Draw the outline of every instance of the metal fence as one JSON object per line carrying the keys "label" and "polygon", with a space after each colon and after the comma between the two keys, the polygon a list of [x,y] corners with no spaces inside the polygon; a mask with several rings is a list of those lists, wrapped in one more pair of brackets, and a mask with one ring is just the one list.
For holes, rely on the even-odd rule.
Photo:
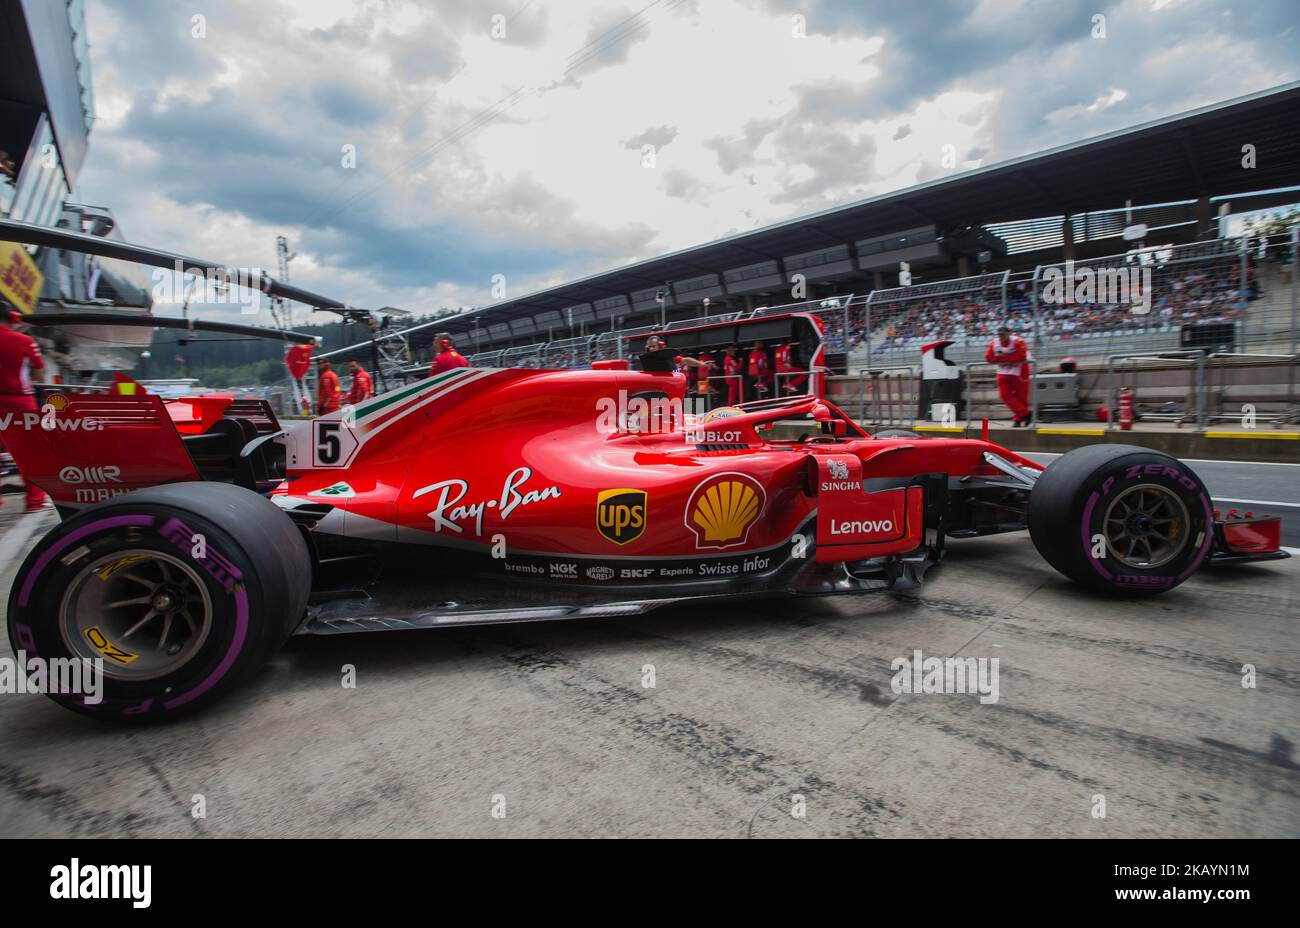
{"label": "metal fence", "polygon": [[548,342],[543,346],[539,359],[541,367],[551,369],[569,369],[590,368],[593,358],[593,348],[598,336],[589,335]]}
{"label": "metal fence", "polygon": [[[845,401],[865,417],[885,424],[909,421],[920,393],[921,346],[942,339],[952,340],[946,358],[968,372],[982,362],[990,338],[1005,323],[1029,342],[1037,370],[1051,372],[1068,356],[1093,371],[1094,379],[1130,371],[1136,359],[1165,358],[1155,368],[1187,368],[1191,393],[1168,401],[1167,421],[1206,423],[1233,419],[1241,406],[1259,406],[1261,423],[1295,419],[1294,367],[1275,367],[1299,352],[1300,282],[1295,278],[1300,254],[1300,228],[1280,234],[1209,240],[1185,245],[1140,247],[1106,257],[1040,265],[1031,271],[990,273],[908,286],[714,314],[560,340],[474,353],[469,360],[476,367],[582,368],[596,361],[624,358],[638,349],[627,341],[636,336],[791,312],[810,312],[822,319],[827,355],[845,356],[851,396]],[[968,385],[968,400],[989,407],[988,389],[982,372]],[[1278,383],[1251,383],[1251,371],[1274,365]],[[1199,355],[1203,361],[1176,365],[1164,362]],[[408,376],[419,376],[418,364],[405,367]],[[1182,391],[1163,383],[1165,393]]]}
{"label": "metal fence", "polygon": [[[874,291],[864,301],[862,335],[849,356],[850,372],[855,366],[868,369],[918,363],[923,345],[943,339],[952,339],[960,344],[976,338],[985,341],[1001,322],[1008,319],[1007,287],[1010,273],[1002,272]],[[1012,327],[1023,328],[1028,334],[1032,329],[1032,318],[1027,311],[1011,320]]]}

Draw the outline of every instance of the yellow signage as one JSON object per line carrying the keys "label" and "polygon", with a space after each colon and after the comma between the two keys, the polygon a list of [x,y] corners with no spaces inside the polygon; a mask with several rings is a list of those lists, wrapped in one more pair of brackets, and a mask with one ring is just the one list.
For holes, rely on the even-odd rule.
{"label": "yellow signage", "polygon": [[42,286],[43,276],[23,246],[17,243],[7,242],[0,242],[0,293],[18,309],[24,313],[31,313],[35,309]]}

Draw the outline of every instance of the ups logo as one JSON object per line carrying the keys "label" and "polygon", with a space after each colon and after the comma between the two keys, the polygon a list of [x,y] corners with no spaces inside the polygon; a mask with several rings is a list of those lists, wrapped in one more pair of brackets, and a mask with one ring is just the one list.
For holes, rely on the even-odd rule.
{"label": "ups logo", "polygon": [[618,545],[624,545],[641,536],[645,530],[647,494],[644,490],[622,488],[602,491],[598,494],[596,519],[598,530],[603,537]]}

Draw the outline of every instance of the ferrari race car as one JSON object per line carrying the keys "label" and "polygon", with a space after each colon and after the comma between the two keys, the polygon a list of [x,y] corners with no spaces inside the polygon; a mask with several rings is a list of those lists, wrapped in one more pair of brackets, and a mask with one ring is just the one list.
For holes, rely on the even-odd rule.
{"label": "ferrari race car", "polygon": [[[166,402],[153,395],[55,394],[38,413],[12,416],[0,426],[22,473],[49,492],[64,519],[34,547],[16,575],[9,600],[8,629],[13,648],[29,657],[102,660],[102,700],[58,692],[51,697],[74,711],[126,721],[171,716],[201,708],[237,687],[291,636],[637,614],[668,603],[714,598],[861,593],[914,587],[943,556],[946,540],[1026,529],[1043,558],[1075,583],[1129,597],[1169,591],[1207,563],[1285,557],[1275,517],[1219,519],[1200,478],[1179,460],[1137,446],[1097,445],[1072,451],[1045,468],[987,440],[928,437],[897,431],[868,435],[833,404],[815,395],[772,399],[693,415],[683,376],[617,370],[459,369],[395,389],[355,407],[282,428],[266,403],[213,395]],[[804,422],[804,433],[786,441],[763,436],[778,420]]]}

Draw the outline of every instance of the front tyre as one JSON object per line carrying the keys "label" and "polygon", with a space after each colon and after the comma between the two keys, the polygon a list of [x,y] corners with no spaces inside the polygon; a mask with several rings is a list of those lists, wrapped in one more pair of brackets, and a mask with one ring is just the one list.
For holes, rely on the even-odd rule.
{"label": "front tyre", "polygon": [[1152,595],[1176,587],[1201,565],[1212,546],[1212,509],[1208,492],[1195,471],[1171,456],[1132,445],[1096,445],[1073,450],[1052,463],[1038,480],[1030,495],[1028,523],[1033,544],[1048,563],[1071,580],[1092,588],[1126,596]]}
{"label": "front tyre", "polygon": [[[302,617],[310,585],[311,561],[303,535],[275,505],[251,491],[225,484],[196,482],[144,489],[95,506],[56,527],[32,550],[17,574],[9,598],[8,627],[13,649],[46,669],[46,689],[51,698],[70,709],[99,718],[138,721],[182,715],[207,705],[239,686],[279,648]],[[100,692],[82,682],[75,692],[56,692],[54,666],[85,668],[84,660],[103,662]],[[59,680],[77,680],[76,672]]]}

